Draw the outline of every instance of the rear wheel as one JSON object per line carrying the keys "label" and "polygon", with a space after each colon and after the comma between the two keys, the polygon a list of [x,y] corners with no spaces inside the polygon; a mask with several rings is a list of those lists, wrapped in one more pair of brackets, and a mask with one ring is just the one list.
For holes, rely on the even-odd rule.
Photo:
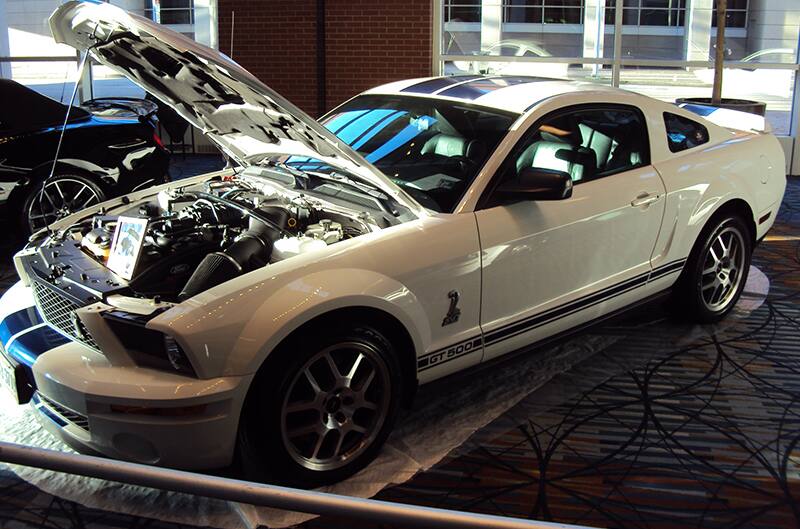
{"label": "rear wheel", "polygon": [[20,219],[22,227],[29,232],[34,232],[51,224],[68,215],[104,201],[106,197],[101,188],[93,181],[83,176],[75,174],[58,174],[47,181],[46,185],[42,182],[32,188],[29,193],[24,204]]}
{"label": "rear wheel", "polygon": [[338,332],[331,326],[321,332],[309,333],[301,340],[294,340],[276,352],[276,358],[258,375],[243,411],[239,433],[239,454],[244,473],[251,477],[308,487],[313,487],[345,479],[359,470],[375,458],[392,428],[399,406],[401,391],[400,369],[391,346],[376,328],[357,328]]}
{"label": "rear wheel", "polygon": [[688,309],[688,313],[693,320],[703,323],[712,323],[720,320],[732,310],[739,298],[746,282],[751,261],[752,245],[749,229],[739,216],[732,214],[723,214],[713,219],[702,233],[685,269],[678,292],[681,309]]}

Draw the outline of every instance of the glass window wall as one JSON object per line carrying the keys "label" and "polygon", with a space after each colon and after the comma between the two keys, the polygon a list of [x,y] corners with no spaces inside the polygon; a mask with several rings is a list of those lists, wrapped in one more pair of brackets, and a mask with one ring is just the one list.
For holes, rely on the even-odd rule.
{"label": "glass window wall", "polygon": [[[437,63],[445,74],[469,73],[533,75],[611,84],[670,102],[682,97],[711,97],[716,36],[716,0],[622,0],[622,25],[615,27],[617,0],[442,0],[442,19],[435,27],[442,27],[442,44]],[[723,97],[761,101],[767,103],[767,118],[777,134],[797,136],[797,115],[795,104],[795,78],[798,67],[798,40],[800,36],[800,3],[795,0],[727,0]],[[619,55],[614,54],[615,43],[619,45]]]}
{"label": "glass window wall", "polygon": [[[62,2],[58,0],[38,0],[32,3],[25,0],[2,0],[0,4],[0,58],[0,76],[16,81],[54,99],[66,102],[72,93],[80,59],[73,48],[55,43],[50,33],[48,21],[50,15]],[[84,89],[80,92],[82,100],[92,97],[143,97],[145,92],[119,74],[101,65],[93,64],[87,67],[88,71],[84,77]],[[191,37],[194,35],[194,0],[155,0],[162,23]],[[154,19],[154,0],[110,0],[128,11]]]}

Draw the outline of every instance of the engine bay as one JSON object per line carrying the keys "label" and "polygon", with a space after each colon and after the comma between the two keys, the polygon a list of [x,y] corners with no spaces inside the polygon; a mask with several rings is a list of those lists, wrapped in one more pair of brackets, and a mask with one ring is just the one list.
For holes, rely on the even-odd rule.
{"label": "engine bay", "polygon": [[[203,183],[165,189],[145,200],[127,203],[108,212],[103,211],[53,235],[33,253],[24,258],[24,266],[38,278],[71,293],[77,303],[97,301],[112,293],[167,302],[179,302],[248,272],[364,234],[379,230],[391,224],[377,209],[353,207],[352,201],[330,200],[320,194],[281,185],[277,180],[263,177],[265,169],[210,179]],[[269,176],[286,178],[285,172],[267,169]]]}

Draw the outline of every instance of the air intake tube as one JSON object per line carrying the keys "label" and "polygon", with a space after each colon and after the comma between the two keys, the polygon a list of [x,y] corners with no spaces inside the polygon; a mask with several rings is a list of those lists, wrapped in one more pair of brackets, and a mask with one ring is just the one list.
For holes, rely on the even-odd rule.
{"label": "air intake tube", "polygon": [[280,237],[280,232],[263,222],[251,217],[249,223],[248,230],[241,235],[224,251],[211,253],[205,256],[185,285],[178,297],[179,301],[183,301],[213,287],[230,280],[238,276],[266,265],[269,261],[274,241]]}

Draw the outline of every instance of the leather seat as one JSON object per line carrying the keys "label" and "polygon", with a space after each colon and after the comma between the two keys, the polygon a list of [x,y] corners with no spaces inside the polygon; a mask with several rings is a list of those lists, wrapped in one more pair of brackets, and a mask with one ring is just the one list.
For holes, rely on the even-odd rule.
{"label": "leather seat", "polygon": [[446,157],[461,156],[465,156],[467,151],[467,140],[463,138],[451,135],[443,134],[439,134],[429,139],[423,146],[420,154],[433,154]]}
{"label": "leather seat", "polygon": [[593,150],[583,147],[574,147],[568,144],[559,142],[540,141],[533,144],[526,149],[518,159],[516,165],[518,174],[525,167],[536,167],[563,171],[569,174],[573,181],[577,182],[585,178],[589,178],[595,174],[597,166],[596,156]]}
{"label": "leather seat", "polygon": [[609,158],[612,148],[612,138],[582,123],[578,125],[582,139],[581,145],[585,148],[591,149],[595,154],[597,162],[597,169],[601,170],[605,168]]}

